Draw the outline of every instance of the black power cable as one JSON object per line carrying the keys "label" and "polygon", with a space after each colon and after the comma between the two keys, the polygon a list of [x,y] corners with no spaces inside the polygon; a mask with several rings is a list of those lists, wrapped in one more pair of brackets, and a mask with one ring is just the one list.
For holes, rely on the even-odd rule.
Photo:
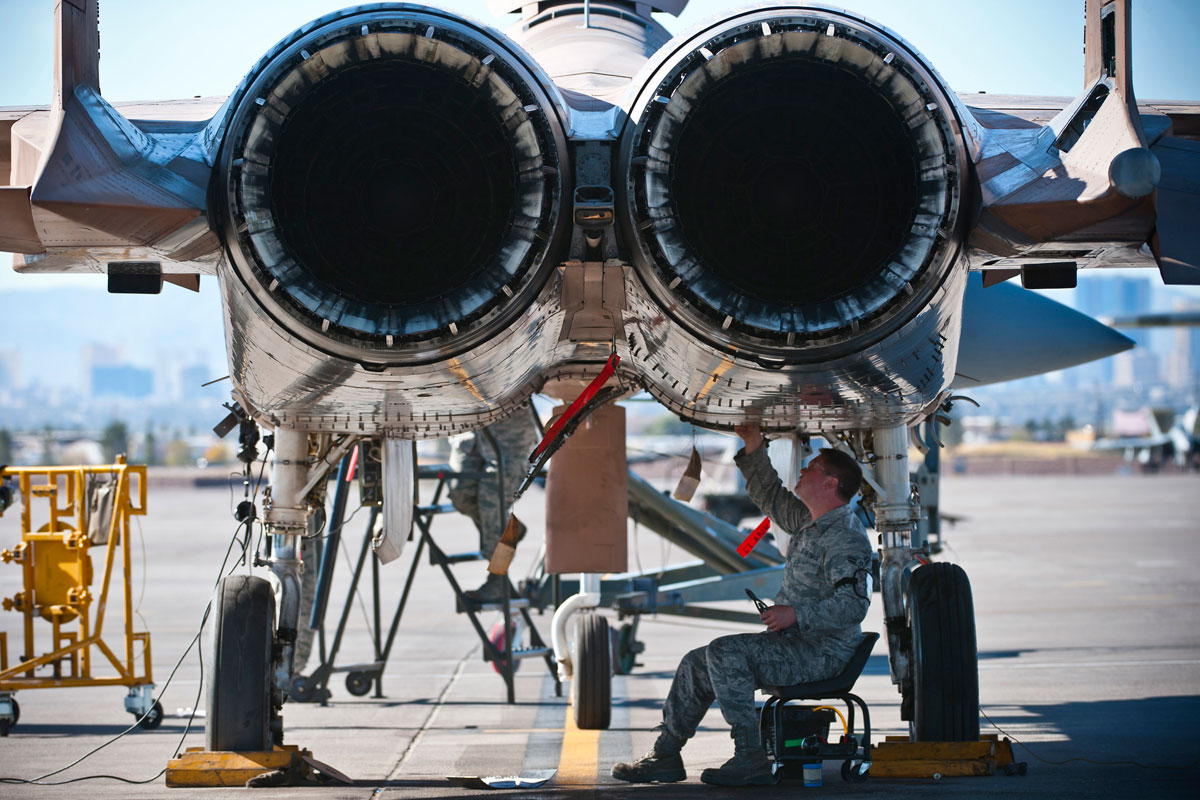
{"label": "black power cable", "polygon": [[1186,764],[1166,764],[1156,765],[1133,760],[1118,760],[1108,761],[1079,756],[1058,760],[1047,759],[1040,756],[1029,746],[1001,728],[980,707],[979,712],[992,727],[1027,751],[1036,760],[1045,764],[1059,766],[1075,762],[1080,762],[1103,766],[1135,766],[1150,769],[1191,769],[1200,764],[1200,756]]}

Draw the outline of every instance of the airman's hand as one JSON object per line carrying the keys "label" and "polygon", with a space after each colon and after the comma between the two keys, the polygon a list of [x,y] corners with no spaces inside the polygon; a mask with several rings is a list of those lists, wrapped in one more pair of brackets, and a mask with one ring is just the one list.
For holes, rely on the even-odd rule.
{"label": "airman's hand", "polygon": [[763,441],[760,426],[757,422],[747,422],[735,426],[735,433],[743,440],[745,453],[748,455],[756,450],[761,446]]}
{"label": "airman's hand", "polygon": [[789,628],[795,624],[797,620],[794,607],[785,605],[775,605],[760,614],[760,618],[771,632],[780,632]]}

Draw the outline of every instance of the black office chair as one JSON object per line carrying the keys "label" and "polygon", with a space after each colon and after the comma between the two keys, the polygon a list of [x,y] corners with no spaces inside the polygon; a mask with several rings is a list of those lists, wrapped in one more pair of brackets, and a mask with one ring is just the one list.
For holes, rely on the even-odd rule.
{"label": "black office chair", "polygon": [[[770,696],[763,706],[760,717],[761,740],[777,766],[777,773],[786,778],[803,777],[803,764],[826,760],[843,759],[841,771],[843,779],[861,781],[866,780],[870,764],[870,721],[868,708],[863,700],[851,692],[879,637],[879,633],[867,632],[846,667],[835,677],[823,680],[786,686],[765,686],[762,690]],[[829,725],[838,717],[832,709],[788,705],[791,701],[840,699],[846,705],[845,731],[838,743],[828,741]],[[860,757],[858,740],[855,734],[855,703],[861,709],[863,725]]]}

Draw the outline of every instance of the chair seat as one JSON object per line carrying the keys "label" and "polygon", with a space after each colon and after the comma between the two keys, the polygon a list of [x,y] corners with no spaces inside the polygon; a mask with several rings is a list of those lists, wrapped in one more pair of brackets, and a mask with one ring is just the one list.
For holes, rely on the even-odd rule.
{"label": "chair seat", "polygon": [[823,680],[786,686],[765,686],[761,689],[770,695],[784,699],[819,699],[849,693],[863,670],[876,642],[879,638],[879,633],[867,632],[864,636],[845,668],[836,676]]}

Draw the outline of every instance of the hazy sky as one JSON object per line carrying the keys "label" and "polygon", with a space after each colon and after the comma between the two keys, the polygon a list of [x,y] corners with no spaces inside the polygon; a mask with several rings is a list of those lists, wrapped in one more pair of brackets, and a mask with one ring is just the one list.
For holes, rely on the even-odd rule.
{"label": "hazy sky", "polygon": [[[292,30],[314,18],[345,5],[334,0],[102,0],[100,11],[102,92],[111,101],[164,99],[228,94],[263,53]],[[1073,96],[1082,89],[1083,0],[847,0],[847,6],[892,28],[923,52],[955,90]],[[1200,29],[1200,0],[1134,0],[1135,87],[1140,98],[1200,99],[1200,73],[1192,55]],[[48,104],[50,98],[53,54],[53,0],[0,0],[0,26],[5,42],[0,51],[0,106]],[[661,22],[674,32],[746,4],[706,0],[694,0],[679,19],[660,14]],[[65,276],[17,276],[7,266],[7,255],[0,257],[0,289],[45,287],[71,281]],[[438,5],[505,27],[517,17],[494,18],[482,0],[456,0]],[[92,286],[103,285],[102,277],[79,278]]]}

